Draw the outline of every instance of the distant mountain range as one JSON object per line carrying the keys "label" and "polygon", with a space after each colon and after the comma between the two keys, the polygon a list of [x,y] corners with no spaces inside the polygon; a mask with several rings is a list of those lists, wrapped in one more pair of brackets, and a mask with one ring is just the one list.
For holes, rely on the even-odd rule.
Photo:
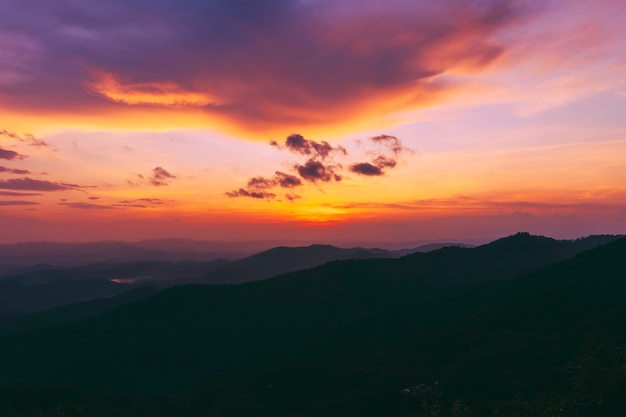
{"label": "distant mountain range", "polygon": [[[394,257],[418,251],[433,250],[443,244],[437,244],[419,248],[397,251],[357,248],[346,249],[325,245],[313,245],[305,247],[278,247],[239,260],[231,261],[220,259],[205,262],[193,261],[175,262],[160,260],[135,261],[131,262],[107,262],[90,264],[82,266],[58,266],[43,264],[22,267],[5,273],[0,279],[0,317],[34,312],[92,299],[111,297],[140,286],[147,285],[165,287],[192,283],[233,284],[270,278],[279,274],[313,267],[334,260]],[[98,246],[88,246],[87,250],[92,250]],[[149,252],[140,252],[147,256]]]}
{"label": "distant mountain range", "polygon": [[[626,393],[618,348],[626,344],[626,255],[626,239],[608,235],[565,242],[522,233],[475,248],[449,247],[394,259],[371,258],[336,261],[271,279],[237,285],[187,285],[167,289],[152,296],[117,306],[96,316],[71,321],[37,316],[50,325],[37,329],[17,324],[0,336],[0,400],[0,411],[21,409],[37,400],[49,407],[82,407],[98,416],[250,416],[430,415],[440,406],[439,415],[458,416],[451,411],[462,404],[485,416],[492,415],[495,403],[509,415],[535,407],[562,406],[585,415],[607,415],[606,410],[618,410]],[[278,247],[258,257],[270,265],[291,250]],[[81,387],[84,391],[60,388],[32,388],[28,386]],[[325,254],[329,247],[313,247],[314,253]],[[602,386],[589,382],[584,378],[601,378]]]}

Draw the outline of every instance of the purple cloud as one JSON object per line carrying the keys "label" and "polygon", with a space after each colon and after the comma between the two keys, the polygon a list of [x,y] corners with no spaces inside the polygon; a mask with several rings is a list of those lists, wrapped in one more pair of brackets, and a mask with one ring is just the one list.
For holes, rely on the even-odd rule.
{"label": "purple cloud", "polygon": [[303,179],[310,182],[315,182],[319,181],[324,182],[329,182],[333,180],[341,182],[342,176],[336,173],[334,166],[327,166],[320,162],[310,158],[304,165],[296,165],[295,168]]}
{"label": "purple cloud", "polygon": [[232,198],[241,197],[248,197],[258,199],[272,199],[276,197],[276,194],[271,193],[263,191],[250,191],[240,188],[241,189],[230,192],[227,192],[226,195]]}
{"label": "purple cloud", "polygon": [[152,174],[150,178],[150,183],[155,186],[164,186],[169,185],[168,180],[177,178],[162,167],[157,167],[152,170]]}
{"label": "purple cloud", "polygon": [[[342,147],[333,147],[326,141],[317,142],[312,140],[308,140],[299,134],[291,134],[286,140],[283,146],[290,151],[304,155],[316,157],[323,159],[327,158],[330,154],[336,152],[347,156],[347,151]],[[271,141],[270,145],[274,146],[280,149],[283,147],[275,141]]]}
{"label": "purple cloud", "polygon": [[0,166],[0,173],[8,173],[18,175],[22,175],[31,174],[31,172],[29,170],[19,169],[5,168],[7,167]]}
{"label": "purple cloud", "polygon": [[0,206],[26,206],[39,205],[40,203],[29,201],[14,200],[10,200],[6,201],[0,200]]}
{"label": "purple cloud", "polygon": [[65,183],[39,180],[28,178],[16,179],[0,180],[0,189],[31,191],[43,191],[47,192],[54,191],[73,190],[83,188],[78,185]]}
{"label": "purple cloud", "polygon": [[361,175],[370,176],[380,176],[384,174],[381,168],[377,166],[373,165],[369,163],[356,163],[348,167],[350,171]]}
{"label": "purple cloud", "polygon": [[18,196],[22,197],[31,196],[40,196],[44,194],[38,193],[25,193],[21,192],[5,191],[0,191],[0,196]]}
{"label": "purple cloud", "polygon": [[[97,112],[117,107],[146,106],[195,107],[213,115],[253,129],[341,122],[372,111],[377,102],[405,102],[408,95],[416,105],[452,87],[437,81],[435,76],[457,70],[478,72],[506,51],[506,46],[494,34],[530,12],[524,1],[508,0],[461,1],[389,0],[382,6],[379,0],[347,1],[308,1],[266,0],[211,1],[201,0],[148,2],[139,0],[94,3],[57,0],[53,7],[35,7],[29,2],[8,2],[0,15],[1,36],[7,39],[8,56],[15,57],[0,64],[4,76],[19,81],[0,85],[0,92],[15,110],[57,111],[72,114],[79,110]],[[396,111],[388,105],[373,113]]]}
{"label": "purple cloud", "polygon": [[56,204],[60,205],[65,206],[70,208],[88,210],[97,210],[110,209],[114,209],[117,207],[110,205],[100,205],[91,203],[79,202],[62,202]]}
{"label": "purple cloud", "polygon": [[27,156],[23,155],[22,155],[14,151],[8,150],[7,150],[0,148],[0,159],[10,160],[23,159]]}

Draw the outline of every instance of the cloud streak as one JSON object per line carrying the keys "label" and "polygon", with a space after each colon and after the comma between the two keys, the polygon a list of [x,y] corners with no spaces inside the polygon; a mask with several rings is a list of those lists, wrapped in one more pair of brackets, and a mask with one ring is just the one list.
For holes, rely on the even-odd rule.
{"label": "cloud streak", "polygon": [[26,206],[39,205],[39,203],[30,201],[14,200],[0,200],[0,206]]}
{"label": "cloud streak", "polygon": [[20,169],[14,169],[1,166],[0,167],[0,173],[7,173],[17,175],[25,175],[30,174],[32,173],[28,170]]}
{"label": "cloud streak", "polygon": [[10,150],[7,150],[0,148],[0,159],[9,160],[17,160],[26,158],[26,156]]}
{"label": "cloud streak", "polygon": [[47,181],[28,178],[21,178],[17,179],[0,180],[0,189],[28,191],[41,191],[45,192],[60,191],[81,189],[81,186],[74,184]]}

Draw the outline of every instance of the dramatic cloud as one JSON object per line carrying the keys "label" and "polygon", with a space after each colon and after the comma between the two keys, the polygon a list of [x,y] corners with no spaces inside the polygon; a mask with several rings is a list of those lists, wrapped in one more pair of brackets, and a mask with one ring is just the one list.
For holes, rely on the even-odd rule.
{"label": "dramatic cloud", "polygon": [[29,170],[19,169],[5,168],[7,167],[0,166],[0,173],[8,173],[18,175],[22,175],[31,174],[31,172]]}
{"label": "dramatic cloud", "polygon": [[24,159],[26,156],[20,154],[14,151],[8,150],[7,150],[0,148],[0,159],[11,160],[20,159]]}
{"label": "dramatic cloud", "polygon": [[315,182],[319,181],[324,182],[328,182],[333,180],[341,182],[342,176],[336,173],[334,166],[325,166],[322,162],[310,159],[303,165],[296,165],[295,167],[300,176],[304,179],[310,182]]}
{"label": "dramatic cloud", "polygon": [[[317,142],[312,140],[308,140],[299,134],[293,134],[288,136],[285,142],[284,147],[290,151],[304,155],[316,157],[323,159],[327,158],[331,153],[336,152],[347,156],[347,151],[342,147],[333,147],[326,141]],[[270,144],[280,149],[283,147],[275,141],[271,141]]]}
{"label": "dramatic cloud", "polygon": [[359,117],[373,117],[429,102],[453,86],[436,77],[445,74],[478,72],[496,60],[507,48],[495,35],[529,13],[526,3],[514,0],[461,1],[389,0],[382,4],[377,0],[350,1],[246,0],[235,1],[201,0],[148,2],[133,0],[98,3],[57,0],[54,7],[34,7],[28,2],[8,2],[0,7],[0,35],[2,56],[13,57],[0,61],[0,93],[14,109],[72,114],[79,112],[106,112],[118,108],[166,108],[181,112],[190,108],[256,132],[277,127],[334,124]]}
{"label": "dramatic cloud", "polygon": [[14,200],[4,201],[0,200],[0,206],[26,206],[39,205],[39,203],[30,201],[26,201]]}
{"label": "dramatic cloud", "polygon": [[16,179],[0,180],[0,189],[2,189],[32,191],[43,191],[47,192],[54,191],[73,190],[82,188],[81,186],[74,184],[46,181],[27,178]]}
{"label": "dramatic cloud", "polygon": [[153,169],[151,178],[150,179],[151,184],[155,186],[165,186],[170,184],[166,181],[170,179],[175,179],[176,177],[161,167],[157,167]]}

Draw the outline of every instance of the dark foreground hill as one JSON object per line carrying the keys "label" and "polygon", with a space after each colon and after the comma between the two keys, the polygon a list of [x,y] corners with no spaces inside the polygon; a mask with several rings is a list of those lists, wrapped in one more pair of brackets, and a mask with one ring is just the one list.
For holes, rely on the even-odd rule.
{"label": "dark foreground hill", "polygon": [[[421,257],[414,255],[397,260],[383,259],[337,262],[270,280],[236,286],[188,286],[166,290],[149,299],[129,304],[96,318],[0,338],[0,382],[4,385],[14,384],[72,386],[80,389],[10,387],[0,392],[0,408],[33,416],[38,410],[53,416],[55,407],[69,415],[120,416],[349,416],[472,415],[491,416],[551,415],[560,408],[566,411],[560,415],[619,416],[625,408],[626,366],[621,350],[626,338],[626,238],[514,278],[524,258],[546,254],[544,238],[520,235],[480,248],[466,250],[448,248],[434,253],[439,261],[426,267]],[[168,397],[135,399],[123,395],[159,395]]]}

